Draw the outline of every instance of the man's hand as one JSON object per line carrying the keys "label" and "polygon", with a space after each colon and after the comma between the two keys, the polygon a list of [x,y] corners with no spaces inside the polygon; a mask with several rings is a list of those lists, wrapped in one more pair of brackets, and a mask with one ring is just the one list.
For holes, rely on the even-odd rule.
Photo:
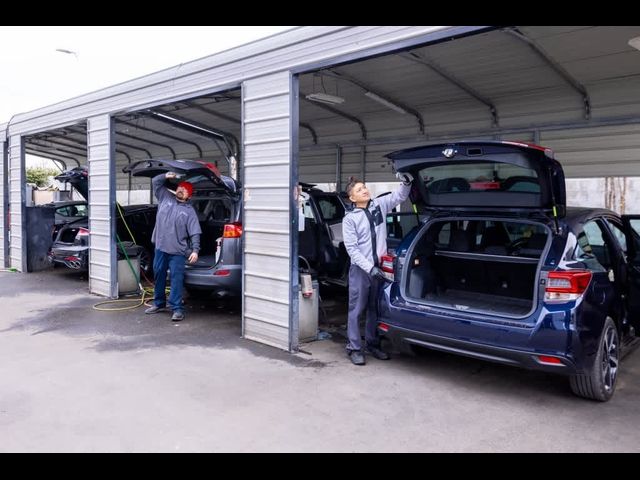
{"label": "man's hand", "polygon": [[177,174],[174,172],[170,171],[165,173],[165,178],[168,179],[173,179],[177,178]]}
{"label": "man's hand", "polygon": [[382,270],[378,267],[374,266],[369,273],[370,275],[373,279],[377,279],[383,281],[388,281],[388,279]]}
{"label": "man's hand", "polygon": [[414,179],[411,173],[407,172],[398,172],[397,171],[396,176],[404,185],[410,185],[413,181]]}
{"label": "man's hand", "polygon": [[192,252],[188,259],[188,263],[193,264],[197,262],[198,258],[198,253],[196,252]]}

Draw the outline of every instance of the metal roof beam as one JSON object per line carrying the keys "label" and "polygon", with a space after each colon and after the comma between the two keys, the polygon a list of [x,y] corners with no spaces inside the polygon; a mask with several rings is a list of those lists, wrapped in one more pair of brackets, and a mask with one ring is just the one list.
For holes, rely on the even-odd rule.
{"label": "metal roof beam", "polygon": [[[198,104],[192,101],[186,101],[185,104],[189,106],[204,112],[211,115],[236,124],[240,124],[241,121],[229,115],[221,113]],[[233,149],[236,153],[240,150],[239,146],[239,142],[235,135],[228,132],[219,131],[233,139],[235,149]]]}
{"label": "metal roof beam", "polygon": [[557,62],[536,42],[532,39],[528,37],[517,28],[515,27],[503,28],[503,32],[507,33],[515,37],[524,42],[557,73],[571,86],[579,93],[581,94],[584,105],[585,113],[584,119],[589,119],[591,115],[591,106],[589,94],[584,86],[579,82],[566,70]]}
{"label": "metal roof beam", "polygon": [[499,126],[499,119],[497,110],[494,104],[488,99],[459,79],[450,73],[446,71],[440,66],[434,62],[415,52],[407,52],[405,53],[400,53],[399,56],[429,68],[434,71],[446,80],[453,84],[481,103],[488,107],[492,118],[492,126]]}
{"label": "metal roof beam", "polygon": [[[539,132],[565,130],[634,124],[635,125],[640,125],[640,116],[635,117],[615,117],[580,123],[570,122],[549,123],[540,125],[535,124],[521,127],[485,130],[453,132],[449,134],[437,135],[429,138],[428,142],[455,140],[458,138],[469,138],[498,135],[508,135],[524,133]],[[364,141],[360,140],[341,142],[338,146],[345,147],[357,147],[371,145],[378,145],[411,142],[424,142],[426,137],[413,135],[408,135],[404,136],[384,137]],[[336,142],[314,146],[299,147],[299,151],[324,150],[335,149]]]}
{"label": "metal roof beam", "polygon": [[116,135],[118,135],[132,139],[138,141],[158,146],[162,148],[164,148],[170,151],[174,159],[178,158],[177,157],[175,151],[169,146],[168,145],[142,138],[127,134],[120,132],[116,132]]}
{"label": "metal roof beam", "polygon": [[[75,147],[73,145],[69,145],[63,142],[56,141],[44,138],[42,140],[55,144],[67,147],[68,148],[72,148],[83,151],[83,155],[86,159],[86,144],[80,141],[68,137],[64,137],[64,139],[83,145],[85,148]],[[129,163],[131,162],[131,158],[128,153],[122,150],[115,148],[115,152],[121,154],[128,159]],[[77,159],[73,158],[72,159],[76,162],[79,167],[80,163]],[[44,148],[48,148],[49,147],[40,146]],[[57,149],[56,150],[64,151],[65,150]],[[73,151],[71,154],[76,155]],[[63,158],[71,158],[66,156]],[[35,145],[41,145],[33,143]],[[65,166],[66,169],[66,163]]]}
{"label": "metal roof beam", "polygon": [[300,122],[299,125],[309,131],[312,137],[312,142],[313,140],[314,145],[317,145],[318,141],[317,133],[315,131],[308,123]]}
{"label": "metal roof beam", "polygon": [[[40,157],[45,158],[53,162],[60,162],[63,166],[62,172],[67,169],[67,163],[59,158],[54,158],[54,155],[49,153],[43,153],[37,150],[25,147],[25,152],[31,155],[39,156]],[[75,159],[70,157],[58,155],[59,157],[70,159],[76,162],[79,167],[79,162]]]}
{"label": "metal roof beam", "polygon": [[[158,136],[161,136],[190,145],[194,146],[197,151],[199,156],[202,157],[203,153],[202,148],[195,142],[188,140],[183,139],[179,137],[163,132],[144,126],[137,125],[137,124],[122,120],[115,120],[115,122],[121,124],[152,133]],[[119,131],[115,133],[120,133]]]}
{"label": "metal roof beam", "polygon": [[51,152],[47,146],[44,151],[40,150],[39,151],[36,147],[44,148],[41,146],[33,143],[29,146],[25,145],[25,151],[29,151],[31,154],[45,157],[46,158],[50,158],[54,157],[63,158],[74,161],[80,167],[80,162],[76,158],[71,156],[58,153]]}
{"label": "metal roof beam", "polygon": [[[56,166],[60,171],[60,172],[64,172],[67,168],[67,163],[59,159],[49,158]],[[58,163],[62,164],[62,166],[61,167]]]}
{"label": "metal roof beam", "polygon": [[127,158],[128,163],[131,163],[132,159],[130,155],[126,152],[121,150],[115,149],[116,153],[120,153],[121,154]]}
{"label": "metal roof beam", "polygon": [[137,146],[126,143],[120,141],[116,141],[115,143],[116,145],[120,145],[133,150],[136,150],[144,152],[150,159],[154,157],[153,156],[150,151],[141,147],[137,147]]}
{"label": "metal roof beam", "polygon": [[[59,139],[54,140],[45,135],[41,137],[37,136],[32,137],[25,142],[32,142],[36,140],[39,141],[47,142],[53,145],[57,145],[62,146],[68,148],[72,148],[81,151],[83,156],[86,157],[87,151],[86,147],[86,143],[83,143],[75,139],[65,138],[65,140],[69,140],[74,143],[78,143],[82,145],[82,148],[74,146],[59,140]],[[40,145],[46,148],[46,145]],[[73,154],[76,155],[76,153]]]}
{"label": "metal roof beam", "polygon": [[60,145],[69,148],[79,150],[83,153],[78,153],[65,148],[61,148],[54,146],[45,145],[35,142],[36,139],[30,139],[27,143],[31,144],[31,145],[46,149],[52,149],[53,151],[57,151],[65,153],[70,155],[83,156],[86,158],[86,148],[85,150],[69,145],[62,143],[49,140],[43,140],[48,142],[54,145]]}
{"label": "metal roof beam", "polygon": [[[186,130],[213,140],[223,140],[228,150],[225,156],[238,156],[232,144],[234,142],[238,145],[237,141],[233,135],[222,131],[179,116],[152,109],[148,109],[143,112],[150,115],[155,119],[162,122],[176,126],[177,125]],[[217,142],[216,145],[220,148]]]}
{"label": "metal roof beam", "polygon": [[409,113],[415,117],[418,123],[419,132],[424,134],[424,121],[422,115],[416,110],[386,95],[364,83],[355,77],[338,72],[332,69],[318,72],[319,74],[328,76],[350,82],[365,91],[365,95],[370,92],[389,104],[389,108],[399,112]]}
{"label": "metal roof beam", "polygon": [[[53,140],[44,136],[42,140],[69,148],[74,148],[80,150],[84,150],[84,155],[86,159],[86,150],[87,146],[86,142],[74,138],[68,137],[56,137],[60,140]],[[149,158],[153,158],[151,154],[148,150],[121,142],[116,142],[116,145],[120,144],[120,145],[136,150],[144,151],[149,157]],[[65,140],[82,146],[83,148],[73,146],[66,143],[59,141],[61,140]],[[116,148],[116,152],[124,155],[130,160],[131,157],[125,152]],[[81,133],[71,130],[69,130],[73,133]]]}
{"label": "metal roof beam", "polygon": [[356,123],[360,128],[363,140],[367,140],[367,132],[364,123],[358,118],[352,115],[343,112],[335,108],[325,104],[321,103],[314,102],[310,100],[306,99],[306,93],[299,91],[300,100],[301,99],[317,107],[328,111],[334,114]]}
{"label": "metal roof beam", "polygon": [[241,124],[241,121],[229,115],[221,113],[203,106],[198,104],[193,101],[186,101],[182,103],[184,103],[190,107],[194,108],[227,121],[237,124]]}

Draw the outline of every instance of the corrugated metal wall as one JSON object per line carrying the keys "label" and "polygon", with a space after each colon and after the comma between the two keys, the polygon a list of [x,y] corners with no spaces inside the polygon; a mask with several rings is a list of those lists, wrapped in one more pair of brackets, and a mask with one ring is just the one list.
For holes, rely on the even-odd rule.
{"label": "corrugated metal wall", "polygon": [[7,144],[3,135],[0,139],[0,267],[7,267],[8,263],[9,243],[6,214],[8,202],[8,188],[7,181],[8,179]]}
{"label": "corrugated metal wall", "polygon": [[556,157],[562,164],[567,177],[640,176],[640,124],[566,130],[541,132],[540,143],[553,149],[556,153]]}
{"label": "corrugated metal wall", "polygon": [[290,282],[296,280],[291,278],[292,262],[290,251],[291,196],[290,180],[291,158],[291,80],[289,72],[282,72],[243,83],[242,100],[244,161],[243,178],[244,192],[243,315],[243,337],[288,350],[291,348],[290,331],[290,313],[291,305]]}
{"label": "corrugated metal wall", "polygon": [[91,293],[112,297],[117,297],[117,286],[116,251],[114,243],[115,233],[115,165],[114,157],[115,151],[113,140],[113,123],[108,114],[89,118],[87,125],[88,162],[89,176],[89,228],[90,232],[89,287]]}
{"label": "corrugated metal wall", "polygon": [[26,240],[23,220],[25,215],[26,209],[23,199],[25,198],[26,190],[25,167],[24,147],[22,139],[19,135],[12,135],[9,140],[9,150],[8,154],[9,162],[8,172],[9,178],[8,184],[9,188],[10,218],[10,266],[22,272],[26,272]]}

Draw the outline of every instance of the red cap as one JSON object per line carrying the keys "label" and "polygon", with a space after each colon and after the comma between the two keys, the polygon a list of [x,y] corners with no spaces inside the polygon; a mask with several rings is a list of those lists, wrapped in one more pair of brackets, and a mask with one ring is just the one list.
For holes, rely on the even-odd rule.
{"label": "red cap", "polygon": [[183,187],[187,190],[189,198],[190,197],[193,195],[193,186],[190,182],[184,181],[183,181],[178,184],[178,188]]}

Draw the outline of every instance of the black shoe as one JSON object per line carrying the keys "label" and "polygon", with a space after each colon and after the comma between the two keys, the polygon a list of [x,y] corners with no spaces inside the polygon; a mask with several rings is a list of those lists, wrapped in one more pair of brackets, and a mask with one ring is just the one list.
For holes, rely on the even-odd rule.
{"label": "black shoe", "polygon": [[370,354],[377,359],[382,360],[389,360],[390,356],[385,352],[379,348],[377,347],[367,347],[366,349],[366,353]]}
{"label": "black shoe", "polygon": [[172,316],[171,319],[173,322],[177,322],[182,321],[185,317],[183,312],[181,311],[175,311]]}
{"label": "black shoe", "polygon": [[166,311],[166,307],[160,307],[153,305],[145,310],[144,314],[153,314]]}
{"label": "black shoe", "polygon": [[365,365],[365,358],[362,352],[355,350],[350,352],[349,351],[349,356],[353,364],[358,366]]}

